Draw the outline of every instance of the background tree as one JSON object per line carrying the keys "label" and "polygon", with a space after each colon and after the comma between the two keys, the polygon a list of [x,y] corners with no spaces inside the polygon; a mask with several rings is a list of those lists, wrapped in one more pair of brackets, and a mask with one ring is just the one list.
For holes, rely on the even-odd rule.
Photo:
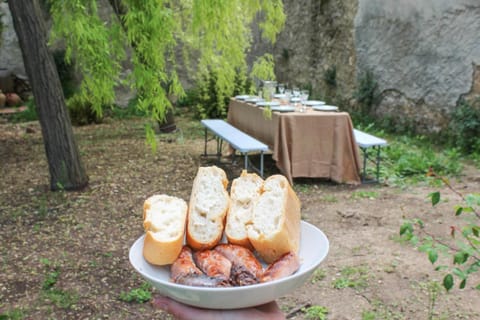
{"label": "background tree", "polygon": [[51,190],[66,189],[80,189],[88,185],[88,179],[81,161],[78,149],[75,141],[60,82],[53,58],[47,46],[46,29],[41,17],[41,13],[36,1],[24,0],[8,1],[14,25],[22,52],[26,71],[30,80],[41,127],[50,174],[50,186]]}
{"label": "background tree", "polygon": [[[282,0],[109,0],[116,15],[106,22],[100,17],[96,0],[49,0],[48,5],[52,19],[51,42],[60,41],[65,44],[66,51],[65,58],[67,63],[74,59],[83,79],[74,101],[85,101],[91,105],[100,117],[104,107],[113,105],[115,98],[115,87],[122,82],[120,77],[122,61],[126,59],[125,49],[131,46],[133,70],[127,81],[137,93],[138,107],[147,112],[155,121],[162,121],[167,111],[172,105],[169,99],[171,95],[181,96],[184,92],[177,74],[178,67],[193,66],[199,74],[213,72],[217,75],[216,90],[224,95],[232,93],[237,72],[246,70],[246,53],[252,41],[251,27],[253,20],[257,18],[264,37],[273,43],[285,20]],[[37,1],[17,0],[9,3],[37,106],[49,165],[52,191],[59,188],[72,189],[82,188],[89,182],[83,169],[73,135],[70,121],[53,61],[48,50],[46,34]],[[176,56],[182,52],[183,66],[177,65]],[[147,137],[154,137],[152,128],[147,127]]]}

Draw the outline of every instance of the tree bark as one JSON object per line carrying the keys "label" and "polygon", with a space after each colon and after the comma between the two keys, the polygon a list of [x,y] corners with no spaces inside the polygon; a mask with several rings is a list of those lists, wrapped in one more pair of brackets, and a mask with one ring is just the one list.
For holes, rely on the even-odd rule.
{"label": "tree bark", "polygon": [[47,45],[47,34],[41,11],[37,0],[16,0],[7,2],[12,15],[13,23],[20,45],[27,74],[30,80],[36,108],[39,117],[50,174],[50,190],[77,190],[88,186],[88,178],[82,164],[62,90],[61,84],[55,64]]}

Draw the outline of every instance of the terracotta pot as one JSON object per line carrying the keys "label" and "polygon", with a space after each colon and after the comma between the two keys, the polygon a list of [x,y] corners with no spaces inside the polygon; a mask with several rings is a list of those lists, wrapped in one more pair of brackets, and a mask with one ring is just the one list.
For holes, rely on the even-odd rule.
{"label": "terracotta pot", "polygon": [[6,102],[6,95],[2,92],[0,90],[0,108],[4,107]]}
{"label": "terracotta pot", "polygon": [[22,101],[20,97],[15,93],[7,93],[6,96],[6,102],[7,106],[15,106],[19,105]]}

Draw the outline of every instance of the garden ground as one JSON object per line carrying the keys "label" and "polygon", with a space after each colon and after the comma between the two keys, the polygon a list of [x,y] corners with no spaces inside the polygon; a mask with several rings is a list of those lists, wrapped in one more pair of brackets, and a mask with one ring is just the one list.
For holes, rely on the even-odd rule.
{"label": "garden ground", "polygon": [[[0,123],[0,239],[1,243],[0,282],[0,314],[20,319],[163,319],[169,316],[145,303],[125,302],[121,295],[141,287],[144,282],[128,263],[128,249],[143,232],[141,219],[143,201],[152,194],[164,193],[188,200],[197,167],[216,164],[213,160],[200,157],[203,150],[203,129],[197,124],[178,118],[178,131],[173,134],[158,135],[158,148],[155,153],[146,145],[142,120],[137,119],[125,120],[106,119],[103,124],[74,128],[81,153],[90,181],[88,189],[81,192],[48,192],[49,177],[40,128],[37,122],[18,124]],[[480,319],[480,292],[472,288],[480,282],[477,274],[470,279],[464,291],[454,288],[447,294],[436,281],[441,281],[443,273],[435,271],[424,253],[419,252],[399,238],[399,229],[405,218],[422,218],[431,233],[448,238],[451,226],[459,221],[454,215],[454,206],[460,202],[459,196],[443,185],[433,184],[394,186],[387,183],[355,186],[335,184],[317,179],[299,179],[294,181],[294,188],[302,202],[302,218],[322,229],[330,240],[330,253],[307,284],[277,301],[290,319],[307,319],[305,310],[312,306],[324,306],[329,319]],[[461,177],[450,180],[456,191],[463,193],[480,192],[480,171],[468,165]],[[224,161],[220,164],[231,180],[240,174],[241,166]],[[434,210],[427,195],[434,191],[442,191],[442,201]],[[267,158],[267,174],[277,173],[274,164]]]}

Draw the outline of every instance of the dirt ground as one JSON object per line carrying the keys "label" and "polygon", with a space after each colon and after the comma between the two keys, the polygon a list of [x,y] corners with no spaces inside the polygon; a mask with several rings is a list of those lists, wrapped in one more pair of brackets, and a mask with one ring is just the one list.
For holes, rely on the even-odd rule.
{"label": "dirt ground", "polygon": [[[173,134],[158,136],[158,149],[154,153],[145,143],[143,124],[140,120],[107,120],[103,124],[75,128],[78,144],[90,181],[88,189],[81,192],[49,192],[48,187],[49,177],[40,130],[38,123],[0,124],[0,260],[0,313],[15,319],[168,319],[167,315],[145,303],[125,302],[120,299],[120,294],[140,287],[144,282],[130,265],[128,259],[129,246],[143,233],[141,218],[143,201],[152,194],[164,193],[188,199],[197,167],[216,164],[215,160],[199,157],[203,150],[203,129],[198,125],[177,118],[179,131]],[[302,218],[324,231],[330,242],[330,252],[315,274],[305,285],[277,301],[289,319],[308,319],[302,308],[322,305],[328,312],[327,319],[480,319],[480,292],[472,288],[480,282],[477,274],[471,279],[464,290],[454,289],[448,294],[433,281],[443,279],[443,273],[435,271],[425,255],[399,240],[399,229],[404,218],[421,217],[432,232],[439,236],[447,237],[451,226],[457,222],[454,216],[454,207],[459,201],[459,197],[443,186],[420,185],[399,187],[386,184],[352,186],[335,184],[317,179],[294,180],[294,188],[302,202]],[[452,184],[462,193],[480,192],[480,172],[469,166],[463,176],[452,180]],[[225,161],[219,165],[225,169],[230,179],[239,175],[241,167]],[[441,191],[443,200],[434,211],[426,195],[437,190]],[[277,173],[274,165],[267,156],[267,174]]]}

